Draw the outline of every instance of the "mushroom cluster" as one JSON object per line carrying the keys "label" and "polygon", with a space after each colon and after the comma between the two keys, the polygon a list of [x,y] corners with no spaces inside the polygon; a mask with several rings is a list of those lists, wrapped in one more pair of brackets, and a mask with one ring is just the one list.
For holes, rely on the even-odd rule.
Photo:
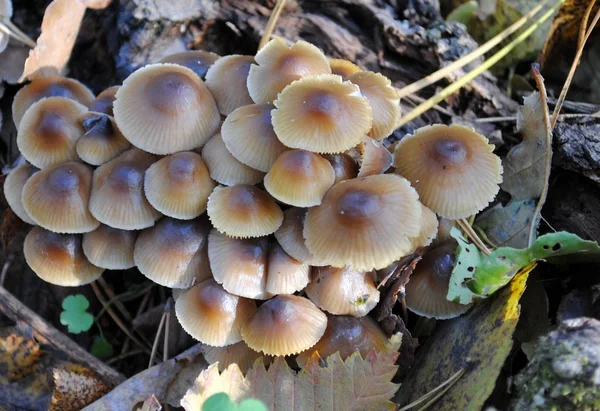
{"label": "mushroom cluster", "polygon": [[[316,47],[302,40],[291,45],[276,37],[254,56],[233,55],[221,57],[201,50],[180,53],[140,68],[123,82],[96,95],[74,79],[51,77],[36,79],[16,93],[12,116],[18,129],[17,144],[26,162],[11,172],[5,183],[6,198],[17,216],[34,227],[25,240],[24,253],[28,264],[41,279],[63,286],[76,286],[95,281],[104,271],[136,268],[152,281],[174,290],[176,314],[183,328],[197,340],[214,347],[233,346],[248,359],[250,350],[270,355],[308,354],[312,346],[329,353],[344,340],[346,353],[385,345],[384,334],[366,315],[378,304],[377,271],[431,243],[438,231],[438,216],[461,218],[478,212],[497,195],[501,164],[484,137],[461,126],[438,126],[422,129],[400,141],[393,154],[381,142],[395,130],[401,115],[398,94],[387,78],[342,60],[330,60]],[[425,312],[434,305],[421,304]]]}

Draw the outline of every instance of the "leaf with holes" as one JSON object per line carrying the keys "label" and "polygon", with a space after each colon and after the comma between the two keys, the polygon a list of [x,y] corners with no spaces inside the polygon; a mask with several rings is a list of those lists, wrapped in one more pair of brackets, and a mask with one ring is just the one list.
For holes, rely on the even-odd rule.
{"label": "leaf with holes", "polygon": [[466,285],[466,282],[472,279],[476,268],[481,264],[482,256],[476,246],[468,242],[464,237],[461,231],[455,227],[450,230],[450,235],[457,240],[458,244],[456,251],[455,265],[450,279],[447,299],[454,302],[466,305],[473,303],[475,300],[484,297],[475,295]]}

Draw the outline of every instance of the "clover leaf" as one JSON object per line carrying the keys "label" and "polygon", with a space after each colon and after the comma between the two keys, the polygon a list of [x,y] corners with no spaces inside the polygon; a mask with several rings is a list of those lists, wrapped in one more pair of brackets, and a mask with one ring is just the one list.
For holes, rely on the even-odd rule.
{"label": "clover leaf", "polygon": [[73,334],[78,334],[89,330],[93,324],[94,320],[93,316],[86,311],[89,307],[89,302],[86,297],[80,294],[75,295],[70,295],[63,300],[62,305],[63,310],[60,316],[60,323],[68,327],[68,331]]}

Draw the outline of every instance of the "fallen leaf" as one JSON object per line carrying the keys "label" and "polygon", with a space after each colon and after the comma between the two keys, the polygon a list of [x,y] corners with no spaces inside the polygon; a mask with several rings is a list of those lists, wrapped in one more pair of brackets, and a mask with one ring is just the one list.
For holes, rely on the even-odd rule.
{"label": "fallen leaf", "polygon": [[153,394],[152,396],[145,401],[142,406],[140,410],[141,411],[159,411],[163,408],[162,407],[157,399]]}
{"label": "fallen leaf", "polygon": [[66,325],[70,333],[77,334],[89,330],[93,324],[94,318],[87,310],[89,307],[89,302],[85,296],[81,294],[77,294],[75,295],[70,295],[63,300],[62,305],[63,310],[60,315],[60,320],[61,324]]}
{"label": "fallen leaf", "polygon": [[478,266],[480,266],[483,257],[475,245],[471,244],[463,235],[461,231],[455,227],[451,227],[450,234],[458,243],[455,258],[455,265],[449,283],[449,287],[447,297],[449,301],[465,305],[471,304],[483,297],[475,294],[467,287],[466,283],[472,279]]}
{"label": "fallen leaf", "polygon": [[505,206],[498,204],[478,215],[475,221],[475,226],[483,230],[491,242],[497,247],[501,247],[506,246],[518,248],[527,247],[529,240],[529,233],[536,204],[534,200],[527,200],[523,201],[512,201]]}
{"label": "fallen leaf", "polygon": [[63,369],[56,369],[53,371],[54,385],[54,390],[49,411],[74,411],[79,410],[101,397],[110,391],[110,387],[107,386],[86,368],[75,364],[71,364]]}
{"label": "fallen leaf", "polygon": [[550,331],[549,304],[548,298],[538,270],[533,270],[530,274],[528,281],[528,286],[520,300],[521,306],[521,315],[516,329],[514,335],[515,339],[521,344],[521,348],[528,358],[530,358],[540,337],[546,335]]}

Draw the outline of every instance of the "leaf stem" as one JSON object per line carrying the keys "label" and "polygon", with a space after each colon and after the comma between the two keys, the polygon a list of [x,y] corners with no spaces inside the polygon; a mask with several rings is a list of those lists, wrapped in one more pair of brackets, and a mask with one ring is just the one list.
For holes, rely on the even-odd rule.
{"label": "leaf stem", "polygon": [[467,220],[463,219],[457,219],[457,223],[473,243],[475,245],[480,249],[480,251],[486,255],[490,255],[491,252],[478,235],[473,229]]}

